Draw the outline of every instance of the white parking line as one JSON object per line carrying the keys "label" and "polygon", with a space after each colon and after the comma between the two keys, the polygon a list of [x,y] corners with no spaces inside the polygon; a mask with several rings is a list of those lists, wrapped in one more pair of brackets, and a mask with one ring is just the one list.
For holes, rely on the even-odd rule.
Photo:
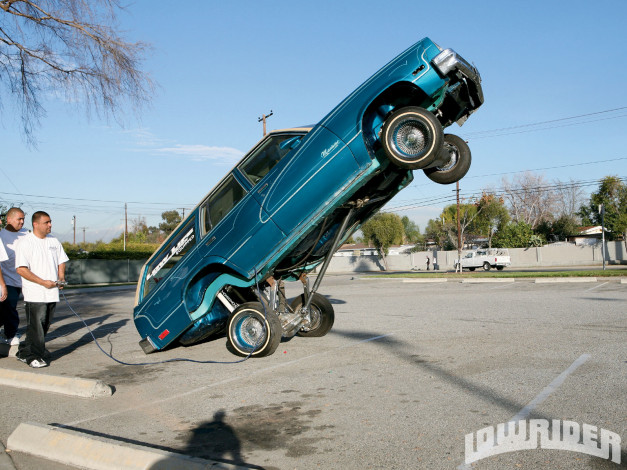
{"label": "white parking line", "polygon": [[573,362],[569,368],[568,368],[557,377],[539,394],[528,404],[513,417],[508,421],[516,421],[525,419],[530,415],[531,411],[539,405],[558,388],[565,380],[571,374],[591,357],[589,354],[582,354],[577,360]]}
{"label": "white parking line", "polygon": [[589,289],[587,289],[587,291],[591,291],[603,286],[609,283],[610,282],[605,282]]}
{"label": "white parking line", "polygon": [[[583,354],[575,361],[563,372],[558,376],[546,387],[530,402],[518,412],[518,413],[508,420],[508,422],[524,420],[529,416],[534,409],[544,401],[555,391],[559,388],[569,375],[571,375],[574,371],[591,357],[589,354]],[[456,470],[471,470],[472,466],[465,463],[458,466]]]}

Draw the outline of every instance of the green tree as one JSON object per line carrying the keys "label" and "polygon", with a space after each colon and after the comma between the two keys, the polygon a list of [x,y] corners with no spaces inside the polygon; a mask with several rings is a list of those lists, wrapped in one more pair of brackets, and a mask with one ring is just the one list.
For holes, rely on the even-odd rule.
{"label": "green tree", "polygon": [[579,225],[574,216],[565,214],[553,221],[548,221],[544,220],[536,227],[535,232],[543,237],[548,241],[556,241],[565,240],[569,237],[577,234]]}
{"label": "green tree", "polygon": [[494,235],[498,230],[503,228],[510,220],[509,212],[505,206],[503,198],[499,197],[492,193],[484,192],[477,203],[478,212],[476,217],[472,224],[472,231],[477,234],[488,238],[488,247],[492,247],[492,240]]}
{"label": "green tree", "polygon": [[438,219],[430,219],[427,224],[424,235],[425,241],[426,243],[429,240],[433,240],[437,246],[445,250],[451,250],[455,248],[450,241],[445,225],[441,217]]}
{"label": "green tree", "polygon": [[581,208],[580,213],[583,225],[601,225],[601,215],[599,212],[599,207],[602,203],[605,208],[604,225],[608,232],[606,235],[611,241],[622,237],[627,247],[627,185],[617,176],[607,176],[601,180],[598,191],[591,194],[589,203]]}
{"label": "green tree", "polygon": [[421,238],[420,230],[417,224],[411,220],[407,216],[403,216],[401,219],[403,225],[405,237],[404,235],[404,242],[408,243],[412,243],[414,244],[419,242]]}
{"label": "green tree", "polygon": [[493,242],[494,247],[503,248],[525,248],[531,246],[541,246],[543,239],[540,235],[534,234],[532,226],[522,221],[518,222],[511,222],[500,229],[502,230],[497,231],[494,237]]}
{"label": "green tree", "polygon": [[[464,246],[465,235],[470,229],[477,216],[480,214],[483,208],[479,207],[477,203],[471,203],[469,204],[460,204],[459,211],[459,227],[461,247]],[[448,240],[454,248],[458,249],[458,234],[457,211],[457,205],[453,204],[445,207],[440,217],[443,224],[443,228],[447,234]]]}
{"label": "green tree", "polygon": [[182,216],[179,212],[175,210],[166,211],[161,214],[163,222],[159,224],[159,229],[167,236],[174,231],[174,230],[182,220]]}
{"label": "green tree", "polygon": [[6,223],[6,212],[7,212],[9,208],[7,206],[0,204],[0,229],[2,229],[5,227]]}
{"label": "green tree", "polygon": [[398,244],[402,243],[405,234],[401,217],[396,214],[390,213],[377,213],[362,225],[361,229],[363,236],[363,240],[373,244],[377,250],[384,264],[386,270],[388,270],[387,256],[389,252],[389,247],[394,244]]}

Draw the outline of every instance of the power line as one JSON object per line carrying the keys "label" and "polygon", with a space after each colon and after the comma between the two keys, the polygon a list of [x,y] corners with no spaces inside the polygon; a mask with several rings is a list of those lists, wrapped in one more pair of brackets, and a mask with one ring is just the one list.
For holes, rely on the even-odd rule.
{"label": "power line", "polygon": [[[614,112],[626,110],[627,106],[612,109],[565,117],[556,119],[555,119],[531,123],[488,130],[471,132],[464,135],[471,136],[475,136],[483,134],[498,133],[519,129],[534,127],[576,119]],[[608,119],[612,119],[627,116],[626,114],[607,118]],[[580,124],[588,122],[594,122],[599,120],[589,120],[573,124]],[[498,134],[501,135],[509,135],[507,134]],[[539,128],[534,130],[540,130]]]}
{"label": "power line", "polygon": [[167,206],[180,205],[180,203],[166,202],[154,202],[128,201],[106,200],[93,199],[79,198],[75,198],[56,196],[36,195],[30,194],[16,193],[4,192],[0,191],[0,194],[11,195],[18,195],[24,197],[35,197],[45,199],[55,199],[77,201],[96,202],[109,203],[124,204],[125,202],[129,204],[150,205],[162,205]]}
{"label": "power line", "polygon": [[[529,193],[537,193],[574,188],[580,188],[598,185],[603,179],[597,179],[595,180],[587,180],[555,183],[539,186],[523,188],[516,188],[506,189],[501,187],[488,191],[483,190],[461,193],[464,199],[468,200],[479,199],[484,193],[493,194],[498,197],[503,197],[512,194]],[[430,206],[435,202],[451,204],[455,202],[455,195],[448,195],[437,198],[422,199],[415,199],[413,203],[387,208],[383,212],[398,212]],[[620,181],[627,182],[627,177],[618,177]]]}

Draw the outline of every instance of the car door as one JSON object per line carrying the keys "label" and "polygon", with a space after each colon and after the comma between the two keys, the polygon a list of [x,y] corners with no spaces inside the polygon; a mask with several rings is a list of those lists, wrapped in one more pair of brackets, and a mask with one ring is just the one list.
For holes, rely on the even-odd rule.
{"label": "car door", "polygon": [[[342,190],[359,173],[359,168],[348,146],[333,133],[322,127],[316,127],[296,145],[290,143],[288,152],[264,177],[254,182],[253,194],[261,206],[259,216],[261,221],[273,220],[280,229],[288,236],[316,213],[322,210],[328,202],[339,194]],[[281,145],[284,141],[277,140],[277,142],[268,142],[267,158],[281,150]],[[244,174],[248,174],[246,166],[242,164],[241,169]]]}
{"label": "car door", "polygon": [[241,272],[247,273],[250,278],[253,274],[253,267],[261,260],[265,258],[282,239],[284,235],[273,222],[265,217],[260,217],[260,207],[258,201],[243,187],[234,174],[230,174],[223,182],[216,191],[208,197],[201,207],[203,225],[203,231],[206,235],[202,242],[205,247],[203,251],[205,258],[212,256],[224,259],[225,263],[233,265]]}

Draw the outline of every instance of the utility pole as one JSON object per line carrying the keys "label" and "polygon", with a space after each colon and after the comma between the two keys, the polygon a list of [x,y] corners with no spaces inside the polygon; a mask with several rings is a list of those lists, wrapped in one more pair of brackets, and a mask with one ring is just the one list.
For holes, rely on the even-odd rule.
{"label": "utility pole", "polygon": [[74,215],[72,219],[73,231],[73,245],[76,245],[76,216]]}
{"label": "utility pole", "polygon": [[604,221],[604,217],[605,211],[604,204],[600,204],[599,207],[599,212],[601,216],[602,238],[602,250],[603,270],[607,269],[606,268],[605,257],[605,234]]}
{"label": "utility pole", "polygon": [[462,272],[461,259],[461,255],[462,247],[461,245],[462,241],[460,223],[460,209],[459,186],[459,180],[456,183],[456,188],[457,210],[457,223],[458,245],[458,265],[461,273]]}
{"label": "utility pole", "polygon": [[83,244],[84,246],[86,242],[85,237],[85,232],[86,228],[89,228],[87,227],[83,227],[81,228],[83,232]]}
{"label": "utility pole", "polygon": [[123,247],[123,251],[126,251],[126,247],[127,229],[127,203],[125,203],[124,210],[125,210],[124,227]]}
{"label": "utility pole", "polygon": [[186,219],[185,218],[185,208],[179,208],[182,212],[182,220]]}
{"label": "utility pole", "polygon": [[272,109],[268,115],[263,114],[262,116],[258,118],[258,122],[262,122],[263,124],[263,136],[265,136],[267,134],[266,129],[266,119],[273,115],[273,112]]}

